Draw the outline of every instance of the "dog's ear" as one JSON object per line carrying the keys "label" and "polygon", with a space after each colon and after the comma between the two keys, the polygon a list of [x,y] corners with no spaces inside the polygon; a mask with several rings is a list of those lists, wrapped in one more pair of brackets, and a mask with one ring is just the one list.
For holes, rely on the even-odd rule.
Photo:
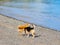
{"label": "dog's ear", "polygon": [[35,28],[36,27],[33,23],[33,27]]}
{"label": "dog's ear", "polygon": [[30,24],[30,27],[35,28],[36,26],[34,24]]}
{"label": "dog's ear", "polygon": [[36,26],[33,24],[32,25],[35,29]]}

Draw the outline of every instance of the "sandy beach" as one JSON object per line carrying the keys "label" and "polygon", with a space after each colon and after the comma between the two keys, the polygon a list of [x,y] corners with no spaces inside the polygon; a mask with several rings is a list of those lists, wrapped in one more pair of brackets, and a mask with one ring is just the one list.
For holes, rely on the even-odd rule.
{"label": "sandy beach", "polygon": [[19,34],[17,30],[18,30],[17,27],[19,25],[21,25],[25,23],[23,21],[19,21],[15,19],[11,18],[1,15],[0,16],[0,45],[60,45],[60,32],[58,31],[52,30],[47,28],[39,27],[41,26],[36,26],[36,36],[33,40],[31,37],[21,36]]}

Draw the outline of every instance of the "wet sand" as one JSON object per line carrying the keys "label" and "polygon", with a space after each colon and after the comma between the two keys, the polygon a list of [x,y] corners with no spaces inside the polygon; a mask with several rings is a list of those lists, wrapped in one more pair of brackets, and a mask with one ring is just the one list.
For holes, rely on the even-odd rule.
{"label": "wet sand", "polygon": [[52,30],[47,28],[39,27],[41,26],[36,26],[36,37],[34,39],[30,37],[23,36],[19,35],[18,31],[16,30],[18,30],[17,27],[19,25],[21,25],[25,23],[23,21],[19,21],[15,19],[10,18],[2,15],[0,15],[0,45],[60,45],[60,32],[58,31]]}

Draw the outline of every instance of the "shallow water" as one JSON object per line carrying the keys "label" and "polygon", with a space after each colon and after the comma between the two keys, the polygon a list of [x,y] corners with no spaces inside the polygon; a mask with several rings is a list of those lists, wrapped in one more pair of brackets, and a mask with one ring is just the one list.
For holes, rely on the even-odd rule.
{"label": "shallow water", "polygon": [[60,32],[60,5],[59,1],[54,1],[56,2],[52,1],[51,3],[18,3],[10,2],[4,3],[4,4],[0,6],[0,14],[1,14],[15,18],[19,20],[22,20],[32,23],[43,26],[43,27],[47,27],[52,29],[59,30]]}

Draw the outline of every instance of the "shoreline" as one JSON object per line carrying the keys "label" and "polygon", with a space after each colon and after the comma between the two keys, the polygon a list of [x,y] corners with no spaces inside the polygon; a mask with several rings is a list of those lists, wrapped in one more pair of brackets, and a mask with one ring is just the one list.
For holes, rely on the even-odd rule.
{"label": "shoreline", "polygon": [[[14,20],[21,21],[25,23],[27,23],[34,24],[32,23],[21,20],[19,20],[15,18],[7,16],[0,14],[1,15],[6,17],[11,18]],[[33,24],[39,27],[45,28],[48,29],[55,31],[56,31],[60,32],[59,30],[57,30],[46,27],[39,25]]]}
{"label": "shoreline", "polygon": [[50,29],[44,28],[40,26],[36,26],[36,33],[37,37],[33,39],[30,37],[23,36],[19,35],[18,31],[16,30],[18,30],[17,27],[19,25],[21,25],[28,22],[21,21],[14,19],[1,15],[0,16],[0,45],[60,45],[60,32],[59,31],[55,31]]}

